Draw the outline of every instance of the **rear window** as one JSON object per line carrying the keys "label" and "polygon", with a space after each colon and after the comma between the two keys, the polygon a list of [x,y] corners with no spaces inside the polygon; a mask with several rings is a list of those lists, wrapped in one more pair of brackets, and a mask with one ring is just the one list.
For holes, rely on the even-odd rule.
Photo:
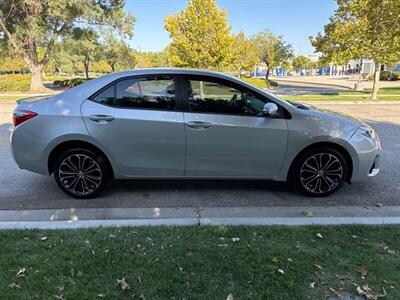
{"label": "rear window", "polygon": [[175,81],[173,76],[145,76],[147,77],[122,79],[98,94],[91,100],[93,100],[99,103],[120,107],[131,108],[151,109],[170,110],[175,110],[176,106],[175,85]]}
{"label": "rear window", "polygon": [[116,83],[116,105],[119,106],[124,107],[156,109],[161,109],[174,110],[176,106],[175,93],[175,85],[174,78],[170,76],[156,76],[150,77],[143,78],[122,80]]}
{"label": "rear window", "polygon": [[94,96],[93,100],[99,103],[110,105],[112,105],[114,104],[115,92],[115,87],[116,86],[112,85],[100,93],[95,97]]}

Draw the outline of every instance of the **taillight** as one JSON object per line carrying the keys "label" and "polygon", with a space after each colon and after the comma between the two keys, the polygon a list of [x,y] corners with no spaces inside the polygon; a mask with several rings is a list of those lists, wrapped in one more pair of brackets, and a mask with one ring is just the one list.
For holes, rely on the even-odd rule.
{"label": "taillight", "polygon": [[36,116],[38,114],[36,113],[31,111],[23,110],[15,110],[13,116],[13,122],[14,126],[17,126],[22,123]]}

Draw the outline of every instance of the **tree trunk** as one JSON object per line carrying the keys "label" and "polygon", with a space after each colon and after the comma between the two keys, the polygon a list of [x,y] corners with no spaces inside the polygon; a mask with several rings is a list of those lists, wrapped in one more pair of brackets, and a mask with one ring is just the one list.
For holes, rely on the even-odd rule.
{"label": "tree trunk", "polygon": [[239,68],[238,71],[237,76],[238,74],[238,78],[241,78],[241,68]]}
{"label": "tree trunk", "polygon": [[379,62],[375,62],[375,69],[374,78],[373,87],[372,96],[372,100],[377,100],[378,93],[379,89],[380,73],[380,68],[381,66]]}
{"label": "tree trunk", "polygon": [[31,80],[30,91],[41,91],[46,88],[43,85],[42,78],[42,74],[43,66],[41,65],[36,65],[32,64],[30,67],[31,75]]}
{"label": "tree trunk", "polygon": [[86,79],[89,79],[89,60],[85,60],[84,65]]}

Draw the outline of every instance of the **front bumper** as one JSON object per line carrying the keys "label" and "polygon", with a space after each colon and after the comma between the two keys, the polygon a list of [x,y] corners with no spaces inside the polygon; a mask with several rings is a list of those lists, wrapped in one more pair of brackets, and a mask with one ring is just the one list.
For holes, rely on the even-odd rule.
{"label": "front bumper", "polygon": [[368,175],[368,177],[374,177],[379,174],[380,170],[380,157],[378,154],[375,159]]}
{"label": "front bumper", "polygon": [[375,176],[379,174],[380,170],[380,158],[381,144],[378,136],[376,134],[373,138],[371,137],[365,137],[358,129],[349,141],[355,151],[354,157],[352,157],[353,161],[353,172],[351,180],[353,182],[362,181]]}

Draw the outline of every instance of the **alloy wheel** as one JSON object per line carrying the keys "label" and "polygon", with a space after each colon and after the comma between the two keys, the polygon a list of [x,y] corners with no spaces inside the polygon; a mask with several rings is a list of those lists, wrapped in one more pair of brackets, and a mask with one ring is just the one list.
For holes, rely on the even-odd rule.
{"label": "alloy wheel", "polygon": [[94,191],[98,189],[101,183],[102,179],[102,172],[100,167],[98,163],[92,158],[87,155],[83,154],[72,154],[68,156],[61,162],[58,173],[61,184],[70,192],[78,196],[84,196],[90,194]]}
{"label": "alloy wheel", "polygon": [[339,158],[334,155],[330,153],[318,153],[311,156],[305,160],[300,170],[300,176],[301,182],[304,188],[308,191],[315,194],[319,194],[328,193],[333,190],[342,182],[344,171],[342,164]]}

